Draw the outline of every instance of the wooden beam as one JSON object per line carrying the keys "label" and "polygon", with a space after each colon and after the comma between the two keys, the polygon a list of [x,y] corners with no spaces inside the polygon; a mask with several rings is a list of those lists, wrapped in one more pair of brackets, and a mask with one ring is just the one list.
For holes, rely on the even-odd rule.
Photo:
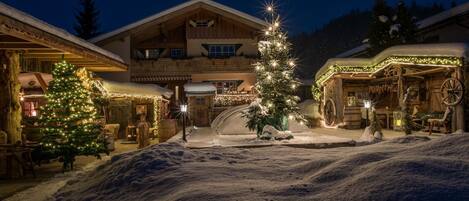
{"label": "wooden beam", "polygon": [[64,55],[72,54],[70,53],[57,50],[49,49],[47,50],[27,50],[23,53],[25,54],[32,55],[39,55],[46,54],[51,55],[49,54]]}
{"label": "wooden beam", "polygon": [[79,59],[83,58],[77,55],[66,54],[35,54],[25,53],[24,55],[23,53],[23,58],[27,58],[44,59],[54,59],[59,58],[57,59],[62,59],[62,55],[65,60],[69,59],[74,59],[79,58]]}
{"label": "wooden beam", "polygon": [[46,46],[30,43],[23,43],[25,44],[17,43],[8,44],[4,43],[0,43],[0,49],[11,49],[20,50],[37,49],[51,49],[47,47],[44,47]]}
{"label": "wooden beam", "polygon": [[44,93],[46,93],[48,88],[47,84],[43,78],[41,74],[42,73],[34,73],[34,74],[36,78],[39,82],[42,90],[43,90]]}
{"label": "wooden beam", "polygon": [[422,71],[418,72],[410,73],[403,74],[403,76],[408,77],[413,76],[413,77],[427,74],[431,74],[441,72],[447,71],[447,68],[443,67],[438,67],[440,68],[437,68],[429,70]]}
{"label": "wooden beam", "polygon": [[2,34],[0,36],[0,42],[30,42],[13,36]]}
{"label": "wooden beam", "polygon": [[21,108],[20,99],[19,95],[21,86],[18,79],[20,70],[19,51],[10,51],[0,50],[0,91],[3,93],[0,97],[0,130],[1,130],[7,133],[8,143],[11,144],[15,144],[22,141],[21,132]]}

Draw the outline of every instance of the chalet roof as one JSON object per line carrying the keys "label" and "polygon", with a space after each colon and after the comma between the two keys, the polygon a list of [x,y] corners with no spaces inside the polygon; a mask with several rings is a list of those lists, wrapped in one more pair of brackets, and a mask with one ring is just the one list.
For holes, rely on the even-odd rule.
{"label": "chalet roof", "polygon": [[386,61],[386,64],[390,64],[395,63],[420,65],[441,66],[454,66],[450,64],[418,63],[417,61],[400,61],[396,59],[387,60],[390,58],[407,57],[434,58],[445,58],[449,57],[460,58],[469,58],[469,46],[465,43],[443,43],[439,44],[427,44],[405,45],[396,46],[388,48],[372,58],[333,58],[328,60],[315,75],[316,81],[324,81],[323,76],[331,75],[338,72],[332,68],[339,66],[342,67],[351,67],[355,68],[356,72],[367,72],[368,70],[373,71],[375,66],[379,65]]}
{"label": "chalet roof", "polygon": [[423,29],[443,21],[448,19],[451,18],[469,13],[469,2],[467,2],[450,9],[447,10],[435,15],[429,17],[423,20],[422,20],[417,23],[418,27],[418,29]]}
{"label": "chalet roof", "polygon": [[202,4],[219,9],[224,12],[233,14],[241,18],[252,22],[256,24],[260,27],[268,26],[266,22],[260,19],[240,11],[224,5],[210,0],[189,0],[189,1],[155,14],[135,22],[122,27],[110,32],[101,35],[91,39],[88,41],[95,43],[111,37],[130,30],[158,19],[185,8]]}
{"label": "chalet roof", "polygon": [[[124,71],[128,68],[122,58],[73,35],[64,30],[51,25],[32,16],[0,2],[0,21],[2,26],[0,26],[0,34],[2,38],[1,42],[5,42],[5,44],[1,44],[0,49],[32,50],[36,52],[41,51],[41,58],[44,58],[45,52],[51,52],[55,54],[54,59],[59,60],[61,55],[65,55],[66,60],[68,55],[73,57],[70,62],[87,68],[93,71]],[[25,54],[25,58],[35,58],[37,55],[29,54]],[[73,59],[77,59],[76,63]]]}
{"label": "chalet roof", "polygon": [[[427,28],[431,26],[439,23],[451,18],[469,13],[469,2],[467,2],[442,12],[424,19],[416,23],[418,27],[416,27],[420,30]],[[336,57],[342,58],[349,57],[358,53],[366,51],[370,46],[368,43],[366,43],[349,50],[348,50],[337,55]]]}
{"label": "chalet roof", "polygon": [[157,97],[161,97],[170,98],[173,93],[171,90],[164,88],[154,84],[141,84],[126,82],[119,82],[103,80],[102,85],[105,91],[108,95],[117,96],[131,96],[152,97],[150,96]]}

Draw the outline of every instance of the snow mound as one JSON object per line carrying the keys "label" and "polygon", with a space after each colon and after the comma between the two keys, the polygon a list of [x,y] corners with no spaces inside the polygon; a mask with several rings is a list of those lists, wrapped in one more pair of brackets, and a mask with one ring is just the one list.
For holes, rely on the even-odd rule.
{"label": "snow mound", "polygon": [[251,149],[227,148],[214,148],[195,150],[188,150],[177,144],[163,144],[150,147],[141,151],[116,156],[110,161],[96,170],[69,183],[54,196],[58,200],[214,200],[386,200],[446,200],[469,200],[469,134],[447,136],[433,140],[411,136],[407,136],[401,139],[383,142],[367,146],[326,149],[304,149],[280,146]]}
{"label": "snow mound", "polygon": [[[249,105],[243,105],[241,106],[233,107],[226,110],[218,115],[212,123],[211,126],[214,130],[216,130],[218,134],[223,135],[237,135],[241,134],[244,135],[251,134],[255,134],[255,132],[248,129],[246,126],[248,119],[244,117],[243,112],[247,112]],[[310,131],[306,125],[302,125],[294,120],[289,120],[289,128],[288,130],[294,133],[306,132]]]}

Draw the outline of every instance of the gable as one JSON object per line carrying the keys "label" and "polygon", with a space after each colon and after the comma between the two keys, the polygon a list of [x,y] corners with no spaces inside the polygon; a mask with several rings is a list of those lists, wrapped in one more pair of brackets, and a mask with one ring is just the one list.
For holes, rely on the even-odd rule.
{"label": "gable", "polygon": [[111,40],[115,38],[121,38],[122,36],[137,32],[139,30],[143,30],[147,27],[151,27],[157,24],[161,24],[174,18],[183,17],[194,10],[203,9],[207,10],[231,20],[235,21],[246,26],[259,31],[268,25],[264,21],[252,16],[234,9],[215,2],[208,0],[192,0],[174,7],[141,20],[110,32],[99,36],[92,39],[89,41],[96,43],[103,43],[104,41]]}

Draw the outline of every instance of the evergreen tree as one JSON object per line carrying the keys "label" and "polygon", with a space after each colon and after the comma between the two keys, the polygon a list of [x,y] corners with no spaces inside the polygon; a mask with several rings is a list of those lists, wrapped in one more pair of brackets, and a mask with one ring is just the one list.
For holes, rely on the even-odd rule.
{"label": "evergreen tree", "polygon": [[392,45],[393,42],[391,37],[390,28],[392,24],[392,20],[391,16],[392,12],[391,8],[388,6],[385,0],[376,0],[373,9],[373,13],[372,20],[369,31],[368,36],[370,46],[370,54],[374,55],[380,52],[386,48]]}
{"label": "evergreen tree", "polygon": [[98,21],[99,12],[96,8],[93,0],[80,0],[82,9],[76,16],[75,15],[77,23],[74,28],[78,36],[86,40],[87,40],[96,36],[99,34],[99,30]]}
{"label": "evergreen tree", "polygon": [[417,26],[415,20],[415,19],[410,13],[405,4],[403,0],[400,0],[397,7],[396,12],[396,19],[395,24],[399,26],[397,40],[393,45],[409,43],[415,43],[416,41],[416,36]]}
{"label": "evergreen tree", "polygon": [[290,44],[287,40],[287,36],[282,30],[280,23],[279,17],[272,6],[268,6],[267,11],[270,15],[268,22],[269,26],[265,31],[264,39],[258,43],[258,47],[261,54],[260,60],[255,66],[257,78],[257,82],[255,88],[258,93],[258,100],[250,106],[249,111],[246,116],[249,120],[246,125],[252,130],[257,130],[258,135],[261,134],[262,130],[265,125],[270,125],[281,131],[288,130],[288,118],[292,119],[294,118],[298,121],[304,122],[304,118],[298,111],[297,103],[300,97],[295,96],[295,91],[300,83],[295,77],[294,73],[295,65],[295,59],[290,56]]}
{"label": "evergreen tree", "polygon": [[452,0],[451,4],[451,8],[453,8],[457,6],[458,5],[456,1],[454,0]]}
{"label": "evergreen tree", "polygon": [[60,156],[63,160],[63,167],[65,171],[69,166],[72,170],[75,156],[82,155],[93,155],[99,158],[99,154],[105,151],[104,143],[98,139],[102,129],[101,125],[97,124],[97,114],[95,106],[92,100],[91,89],[88,82],[86,83],[77,75],[78,69],[65,61],[56,64],[52,73],[54,78],[51,82],[48,90],[46,94],[47,103],[42,109],[42,114],[40,118],[42,126],[41,132],[43,136],[41,144],[43,145],[44,151],[56,156]]}

